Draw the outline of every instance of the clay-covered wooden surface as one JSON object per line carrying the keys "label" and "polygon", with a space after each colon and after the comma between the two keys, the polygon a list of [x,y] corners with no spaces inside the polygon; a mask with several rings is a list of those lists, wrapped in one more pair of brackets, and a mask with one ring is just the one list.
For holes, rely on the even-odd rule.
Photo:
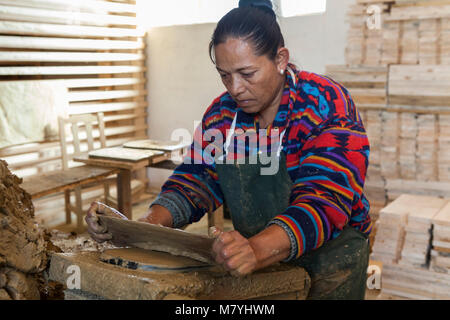
{"label": "clay-covered wooden surface", "polygon": [[154,272],[128,269],[102,262],[99,258],[100,252],[81,252],[77,253],[62,253],[52,254],[49,271],[49,279],[65,284],[71,275],[67,271],[69,267],[75,265],[80,268],[80,290],[95,295],[108,299],[154,300],[173,299],[177,297],[183,297],[183,299],[214,299],[223,300],[271,298],[275,295],[289,294],[289,298],[303,300],[307,297],[311,284],[310,278],[305,269],[284,264],[280,264],[263,269],[245,277],[235,277],[217,267],[207,268],[192,272],[176,273]]}

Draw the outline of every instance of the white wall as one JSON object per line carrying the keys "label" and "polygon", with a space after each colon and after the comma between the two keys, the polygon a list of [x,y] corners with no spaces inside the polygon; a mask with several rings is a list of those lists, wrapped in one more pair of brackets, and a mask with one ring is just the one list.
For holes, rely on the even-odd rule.
{"label": "white wall", "polygon": [[346,13],[350,5],[357,2],[354,0],[327,0],[327,10],[325,14],[317,15],[301,16],[281,19],[280,24],[286,42],[286,46],[291,52],[292,61],[304,70],[317,73],[325,73],[325,65],[336,64],[345,64],[345,50],[347,34],[349,25],[346,21]]}
{"label": "white wall", "polygon": [[[185,128],[193,133],[194,121],[200,120],[204,112],[213,99],[225,91],[216,70],[209,57],[208,45],[216,24],[199,24],[195,25],[164,27],[156,28],[149,30],[147,38],[147,66],[149,113],[148,119],[149,127],[149,136],[154,139],[169,140],[173,131],[178,128]],[[344,56],[348,26],[345,16],[350,4],[354,4],[356,0],[328,0],[326,13],[321,15],[301,16],[281,19],[280,24],[287,46],[290,50],[293,62],[303,69],[311,72],[324,73],[326,64],[345,64]],[[151,169],[152,185],[159,184],[167,173],[162,176]]]}

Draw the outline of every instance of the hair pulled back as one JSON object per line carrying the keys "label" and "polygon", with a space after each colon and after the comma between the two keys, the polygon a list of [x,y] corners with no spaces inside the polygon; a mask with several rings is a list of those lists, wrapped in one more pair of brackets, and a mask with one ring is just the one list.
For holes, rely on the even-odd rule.
{"label": "hair pulled back", "polygon": [[233,9],[229,12],[219,21],[213,34],[212,39],[209,45],[209,52],[211,60],[215,63],[213,51],[214,47],[222,43],[226,42],[228,38],[239,38],[250,42],[254,49],[255,55],[260,56],[267,55],[269,59],[274,60],[280,47],[284,47],[284,39],[270,0],[240,0],[238,8]]}

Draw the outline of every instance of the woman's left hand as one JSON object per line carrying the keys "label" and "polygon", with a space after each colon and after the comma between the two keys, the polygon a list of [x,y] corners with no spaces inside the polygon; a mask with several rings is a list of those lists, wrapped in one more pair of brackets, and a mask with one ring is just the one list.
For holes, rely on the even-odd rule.
{"label": "woman's left hand", "polygon": [[249,240],[244,237],[237,231],[223,232],[217,231],[212,235],[217,237],[215,241],[214,241],[212,249],[215,256],[215,261],[221,265],[233,275],[236,276],[243,276],[252,273],[256,268],[258,262],[254,250],[250,244]]}

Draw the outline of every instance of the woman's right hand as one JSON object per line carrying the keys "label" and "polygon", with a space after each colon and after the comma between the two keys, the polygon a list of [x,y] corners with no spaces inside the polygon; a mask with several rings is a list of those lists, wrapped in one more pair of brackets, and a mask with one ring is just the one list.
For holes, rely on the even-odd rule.
{"label": "woman's right hand", "polygon": [[88,232],[93,239],[98,242],[101,243],[112,239],[112,234],[107,232],[107,228],[105,225],[101,225],[97,214],[105,214],[106,210],[107,210],[107,206],[100,202],[94,201],[96,202],[92,202],[88,210],[85,218],[88,228]]}

